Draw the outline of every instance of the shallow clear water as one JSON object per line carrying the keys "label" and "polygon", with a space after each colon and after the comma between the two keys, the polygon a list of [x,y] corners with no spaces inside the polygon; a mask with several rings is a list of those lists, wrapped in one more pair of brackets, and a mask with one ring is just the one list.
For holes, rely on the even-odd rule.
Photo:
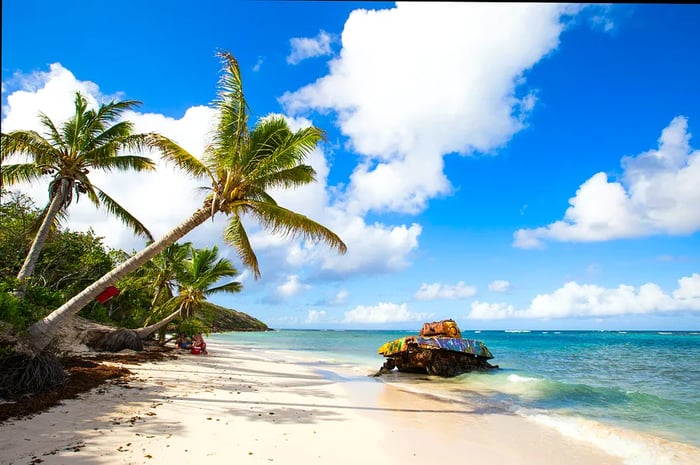
{"label": "shallow clear water", "polygon": [[[475,403],[488,410],[515,412],[538,417],[544,414],[561,420],[581,418],[652,434],[664,438],[700,447],[700,332],[541,331],[523,332],[489,331],[467,332],[462,337],[483,341],[495,356],[491,363],[500,365],[500,370],[470,373],[451,379],[401,374],[393,374],[386,377],[385,382],[399,382],[418,392],[440,396],[451,401]],[[266,333],[231,333],[211,336],[211,341],[221,340],[252,349],[295,352],[305,359],[351,367],[363,375],[375,373],[385,360],[376,351],[386,341],[417,333],[412,331],[332,331],[280,330]]]}

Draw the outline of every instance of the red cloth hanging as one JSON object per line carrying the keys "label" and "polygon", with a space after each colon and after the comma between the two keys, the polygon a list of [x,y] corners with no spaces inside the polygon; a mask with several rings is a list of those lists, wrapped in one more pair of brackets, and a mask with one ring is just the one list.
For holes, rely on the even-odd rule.
{"label": "red cloth hanging", "polygon": [[100,303],[101,304],[103,304],[113,297],[119,294],[119,290],[114,286],[109,286],[108,288],[96,297],[96,301]]}

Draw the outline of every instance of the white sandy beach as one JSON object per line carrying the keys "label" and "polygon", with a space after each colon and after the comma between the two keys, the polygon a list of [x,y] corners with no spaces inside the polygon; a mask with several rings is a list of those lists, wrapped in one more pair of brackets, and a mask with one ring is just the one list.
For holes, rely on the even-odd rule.
{"label": "white sandy beach", "polygon": [[[136,375],[128,386],[108,384],[26,420],[9,420],[0,426],[0,463],[10,465],[42,463],[47,464],[296,464],[416,463],[453,461],[487,464],[540,464],[595,465],[633,463],[618,456],[610,455],[603,448],[516,415],[482,412],[418,395],[368,376],[321,372],[312,365],[289,363],[281,354],[244,350],[212,343],[208,356],[181,355],[177,360],[126,366]],[[680,446],[643,459],[645,464],[698,464],[698,449]]]}

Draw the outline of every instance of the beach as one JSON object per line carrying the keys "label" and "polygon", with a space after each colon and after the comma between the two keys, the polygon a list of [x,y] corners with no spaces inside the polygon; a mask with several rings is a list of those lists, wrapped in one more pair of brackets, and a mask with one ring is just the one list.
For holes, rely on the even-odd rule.
{"label": "beach", "polygon": [[28,419],[8,420],[0,426],[0,462],[7,464],[115,464],[176,463],[180,464],[263,463],[417,463],[429,460],[447,461],[457,459],[489,464],[621,464],[625,463],[676,464],[698,463],[699,449],[685,444],[663,444],[638,456],[640,461],[606,452],[605,448],[552,427],[511,414],[480,409],[478,405],[455,404],[406,390],[401,383],[392,383],[351,370],[304,362],[283,352],[252,350],[218,341],[209,345],[209,355],[197,356],[184,352],[175,360],[125,365],[134,375],[127,385],[107,384]]}

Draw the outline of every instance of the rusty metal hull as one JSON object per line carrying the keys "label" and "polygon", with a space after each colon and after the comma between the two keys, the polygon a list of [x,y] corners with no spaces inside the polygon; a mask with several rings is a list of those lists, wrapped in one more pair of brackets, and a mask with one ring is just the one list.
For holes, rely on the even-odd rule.
{"label": "rusty metal hull", "polygon": [[410,336],[385,343],[377,352],[387,358],[380,371],[387,372],[395,368],[403,372],[427,373],[435,376],[451,377],[474,370],[486,370],[498,367],[487,362],[494,357],[487,347],[480,341],[468,339],[435,336],[431,337],[417,336]]}

